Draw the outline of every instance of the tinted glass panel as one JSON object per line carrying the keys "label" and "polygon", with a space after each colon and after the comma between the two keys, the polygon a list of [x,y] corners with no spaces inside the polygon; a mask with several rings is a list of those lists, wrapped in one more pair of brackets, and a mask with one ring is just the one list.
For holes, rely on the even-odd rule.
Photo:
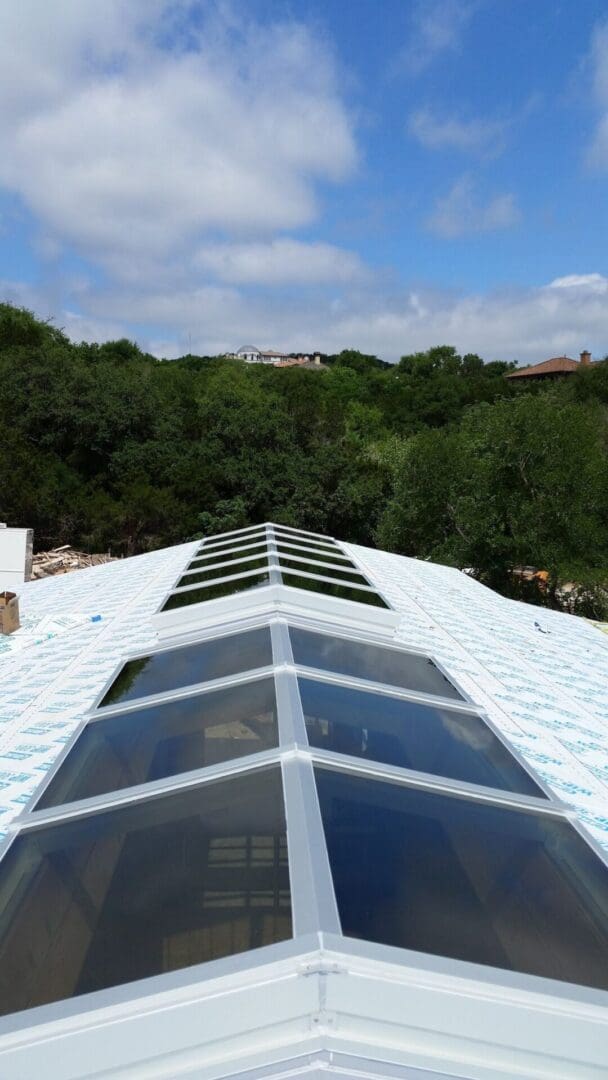
{"label": "tinted glass panel", "polygon": [[194,569],[210,567],[219,563],[257,556],[267,549],[266,541],[261,542],[263,543],[248,546],[239,550],[219,552],[212,556],[197,556],[189,565],[188,569]]}
{"label": "tinted glass panel", "polygon": [[366,759],[468,782],[540,797],[545,795],[480,717],[473,714],[457,712],[307,679],[299,679],[299,685],[309,740],[313,746]]}
{"label": "tinted glass panel", "polygon": [[330,550],[336,550],[336,546],[333,542],[329,541],[325,543],[304,539],[298,539],[291,535],[284,536],[276,532],[275,536],[277,542],[285,542],[298,547],[306,547],[323,551]]}
{"label": "tinted glass panel", "polygon": [[274,680],[268,679],[117,715],[88,724],[37,805],[39,809],[93,796],[200,768],[269,749],[277,745],[277,731]]}
{"label": "tinted glass panel", "polygon": [[348,936],[482,964],[608,989],[608,870],[576,832],[562,820],[318,769],[317,778],[321,807],[343,932]]}
{"label": "tinted glass panel", "polygon": [[224,540],[218,539],[206,541],[199,550],[198,554],[201,555],[218,551],[224,548],[234,548],[262,538],[266,536],[266,529],[261,529],[246,535],[231,537]]}
{"label": "tinted glass panel", "polygon": [[232,579],[219,584],[172,594],[162,607],[162,611],[170,610],[222,597],[264,585],[269,584],[269,576],[267,572],[246,577]]}
{"label": "tinted glass panel", "polygon": [[263,628],[165,651],[126,663],[102,700],[101,705],[105,706],[149,695],[163,693],[177,688],[199,683],[272,664],[272,654],[270,634],[268,627]]}
{"label": "tinted glass panel", "polygon": [[322,575],[336,578],[350,582],[359,584],[369,586],[370,582],[364,577],[354,570],[343,571],[334,567],[325,567],[320,563],[307,561],[300,562],[281,556],[281,566],[296,573],[299,571],[309,573]]}
{"label": "tinted glass panel", "polygon": [[0,865],[0,1013],[8,1013],[186,967],[286,939],[291,935],[290,899],[282,792],[278,768],[178,793],[21,834]]}
{"label": "tinted glass panel", "polygon": [[462,700],[462,697],[431,660],[425,657],[316,633],[290,627],[292,646],[296,663],[430,694]]}
{"label": "tinted glass panel", "polygon": [[238,573],[244,573],[249,571],[267,566],[267,558],[264,556],[260,558],[246,559],[245,561],[223,567],[219,567],[215,566],[189,574],[182,576],[178,582],[177,587],[181,587],[195,584],[201,582],[216,579],[225,576]]}
{"label": "tinted glass panel", "polygon": [[[326,551],[315,550],[311,556],[321,559],[326,562],[334,563],[342,568],[355,567],[355,564],[345,556],[340,556],[329,549]],[[285,545],[277,544],[277,550],[281,556],[307,558],[311,554],[300,548],[295,549]]]}
{"label": "tinted glass panel", "polygon": [[308,537],[314,541],[332,543],[334,542],[328,537],[322,534],[318,534],[299,529],[279,523],[273,525],[274,531],[282,532],[294,537],[297,539],[306,540]]}
{"label": "tinted glass panel", "polygon": [[282,573],[283,584],[298,588],[333,596],[338,598],[384,608],[389,607],[375,592],[365,592],[361,589],[353,588],[338,583],[334,584],[326,581],[316,581],[311,578]]}

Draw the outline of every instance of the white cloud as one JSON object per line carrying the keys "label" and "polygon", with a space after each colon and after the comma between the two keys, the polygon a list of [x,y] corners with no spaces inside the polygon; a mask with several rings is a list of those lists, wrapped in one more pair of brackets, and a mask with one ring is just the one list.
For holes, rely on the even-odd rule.
{"label": "white cloud", "polygon": [[507,123],[503,121],[484,120],[480,118],[465,119],[455,116],[442,116],[429,107],[423,107],[414,111],[409,117],[408,126],[409,133],[427,148],[432,150],[453,149],[463,152],[494,155],[501,152],[503,148]]}
{"label": "white cloud", "polygon": [[446,196],[438,200],[435,209],[426,224],[429,230],[444,238],[451,239],[475,233],[483,233],[512,227],[522,219],[513,193],[498,194],[483,204],[478,198],[473,180],[468,174],[456,181]]}
{"label": "white cloud", "polygon": [[608,279],[599,273],[590,273],[592,274],[578,275],[574,274],[555,279],[550,284],[549,288],[560,289],[579,289],[584,293],[590,294],[595,293],[605,295],[608,291]]}
{"label": "white cloud", "polygon": [[[393,361],[405,353],[443,343],[454,344],[461,352],[476,351],[486,359],[513,359],[525,364],[564,354],[576,357],[586,346],[599,358],[608,352],[608,277],[592,273],[562,276],[541,287],[463,294],[417,287],[389,297],[378,288],[352,286],[339,294],[317,295],[299,289],[295,297],[262,296],[223,286],[193,286],[169,292],[162,290],[111,289],[78,294],[80,314],[57,314],[57,321],[75,339],[105,340],[109,337],[133,336],[130,327],[134,322],[151,327],[148,338],[139,338],[140,345],[158,355],[173,357],[188,351],[213,354],[236,348],[244,340],[260,341],[285,350],[318,348],[331,352],[352,346]],[[58,309],[54,295],[0,285],[0,297],[23,303],[46,317]]]}
{"label": "white cloud", "polygon": [[196,258],[196,264],[220,280],[228,283],[273,285],[351,282],[366,276],[363,264],[356,254],[326,243],[316,242],[307,243],[287,238],[280,238],[267,243],[209,245],[203,249]]}
{"label": "white cloud", "polygon": [[478,5],[470,0],[417,0],[412,9],[410,34],[406,45],[399,55],[396,67],[402,69],[413,75],[418,75],[428,68],[438,57],[447,52],[453,52],[459,49],[463,32]]}
{"label": "white cloud", "polygon": [[[317,213],[316,181],[344,179],[355,166],[356,152],[351,122],[336,88],[332,61],[323,45],[300,23],[278,23],[261,27],[250,20],[218,15],[216,5],[203,8],[207,18],[182,47],[162,48],[157,41],[190,7],[187,1],[107,0],[101,5],[89,0],[58,0],[50,6],[23,0],[17,18],[6,4],[0,14],[0,74],[4,105],[0,127],[0,184],[21,196],[47,234],[71,245],[98,263],[108,259],[115,274],[121,261],[164,257],[192,249],[208,230],[265,234],[310,223]],[[261,53],[273,57],[270,67],[257,62]]]}

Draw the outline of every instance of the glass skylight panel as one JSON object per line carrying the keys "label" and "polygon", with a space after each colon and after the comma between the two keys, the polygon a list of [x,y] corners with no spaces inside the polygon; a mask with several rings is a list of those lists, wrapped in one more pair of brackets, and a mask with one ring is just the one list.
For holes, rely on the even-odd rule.
{"label": "glass skylight panel", "polygon": [[215,566],[208,568],[198,570],[193,573],[187,573],[180,578],[177,584],[176,588],[184,587],[206,581],[214,580],[234,574],[262,568],[267,566],[268,563],[267,556],[262,557],[246,559],[244,561],[222,567]]}
{"label": "glass skylight panel", "polygon": [[294,573],[301,572],[315,574],[347,581],[348,583],[369,586],[371,582],[355,570],[350,570],[344,571],[335,567],[324,566],[320,563],[312,561],[294,560],[281,555],[280,560],[281,566]]}
{"label": "glass skylight panel", "polygon": [[350,588],[344,584],[317,580],[307,577],[282,573],[282,580],[284,585],[332,596],[337,598],[378,607],[389,607],[377,593],[357,588]]}
{"label": "glass skylight panel", "polygon": [[475,714],[456,711],[306,678],[299,678],[299,687],[309,742],[316,747],[369,760],[466,782],[543,798],[543,792],[482,719]]}
{"label": "glass skylight panel", "polygon": [[10,1013],[195,965],[283,940],[292,934],[287,848],[280,769],[272,768],[134,803],[81,818],[70,819],[20,833],[0,865],[0,1014]]}
{"label": "glass skylight panel", "polygon": [[201,549],[201,554],[196,556],[189,565],[189,568],[204,568],[220,563],[232,561],[256,556],[267,550],[267,544],[265,540],[260,543],[251,545],[233,550],[220,551],[206,556],[203,554],[205,549]]}
{"label": "glass skylight panel", "polygon": [[251,541],[259,540],[266,537],[266,530],[262,528],[257,530],[246,536],[240,535],[231,537],[224,539],[217,537],[212,540],[205,541],[199,550],[197,554],[216,552],[224,548],[235,548]]}
{"label": "glass skylight panel", "polygon": [[339,550],[333,541],[329,541],[323,542],[310,540],[307,538],[297,538],[290,534],[285,535],[275,531],[275,538],[277,543],[288,543],[298,547],[303,547],[315,549],[322,551],[333,551]]}
{"label": "glass skylight panel", "polygon": [[302,529],[298,529],[294,527],[276,523],[270,526],[276,531],[282,531],[305,539],[309,537],[315,540],[328,543],[334,543],[333,539],[324,534],[317,534],[317,533]]}
{"label": "glass skylight panel", "polygon": [[313,632],[295,627],[290,627],[290,634],[295,663],[369,680],[431,695],[462,700],[462,696],[429,658],[404,651]]}
{"label": "glass skylight panel", "polygon": [[566,820],[555,817],[317,768],[317,786],[343,934],[379,943],[608,990],[608,869]]}
{"label": "glass skylight panel", "polygon": [[269,678],[110,716],[87,725],[35,807],[40,809],[86,798],[198,769],[273,748],[278,740],[274,680]]}
{"label": "glass skylight panel", "polygon": [[341,568],[355,567],[355,564],[345,555],[339,553],[337,549],[333,550],[329,549],[327,551],[315,550],[311,552],[305,550],[300,547],[294,547],[285,543],[281,542],[277,544],[277,550],[280,556],[285,556],[293,558],[301,558],[305,559],[311,557],[335,564]]}
{"label": "glass skylight panel", "polygon": [[129,661],[125,664],[100,703],[104,707],[150,695],[164,693],[184,687],[272,665],[272,653],[270,632],[267,626],[240,634],[217,638],[155,653],[145,657]]}
{"label": "glass skylight panel", "polygon": [[161,610],[166,611],[216,599],[269,584],[270,580],[269,572],[240,577],[234,577],[215,585],[209,585],[196,589],[183,589],[179,592],[172,593],[163,606]]}

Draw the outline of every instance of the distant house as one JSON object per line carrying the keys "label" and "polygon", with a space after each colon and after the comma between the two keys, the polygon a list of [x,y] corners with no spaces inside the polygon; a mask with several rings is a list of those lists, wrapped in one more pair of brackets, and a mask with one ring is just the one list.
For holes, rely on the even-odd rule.
{"label": "distant house", "polygon": [[250,363],[253,362],[259,362],[261,354],[261,349],[251,345],[246,345],[238,349],[233,355],[235,358],[240,359]]}
{"label": "distant house", "polygon": [[246,345],[239,349],[233,354],[235,358],[241,359],[248,363],[257,363],[276,364],[288,358],[288,354],[269,349],[260,349],[254,346]]}
{"label": "distant house", "polygon": [[505,376],[509,379],[525,379],[554,380],[566,376],[582,367],[591,366],[602,361],[592,361],[590,352],[586,350],[581,353],[578,361],[565,356],[555,357],[531,366],[510,372]]}
{"label": "distant house", "polygon": [[308,355],[293,355],[269,349],[259,349],[255,346],[247,345],[238,349],[235,353],[231,354],[234,358],[243,360],[247,363],[257,363],[270,364],[277,367],[305,366],[321,367],[320,355],[316,354],[312,360]]}

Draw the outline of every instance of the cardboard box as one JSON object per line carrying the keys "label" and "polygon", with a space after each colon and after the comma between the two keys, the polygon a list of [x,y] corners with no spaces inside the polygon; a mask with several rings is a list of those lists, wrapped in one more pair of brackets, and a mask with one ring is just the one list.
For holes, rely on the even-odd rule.
{"label": "cardboard box", "polygon": [[19,611],[19,603],[18,596],[12,592],[5,591],[0,593],[0,633],[5,635],[10,634],[20,628]]}

